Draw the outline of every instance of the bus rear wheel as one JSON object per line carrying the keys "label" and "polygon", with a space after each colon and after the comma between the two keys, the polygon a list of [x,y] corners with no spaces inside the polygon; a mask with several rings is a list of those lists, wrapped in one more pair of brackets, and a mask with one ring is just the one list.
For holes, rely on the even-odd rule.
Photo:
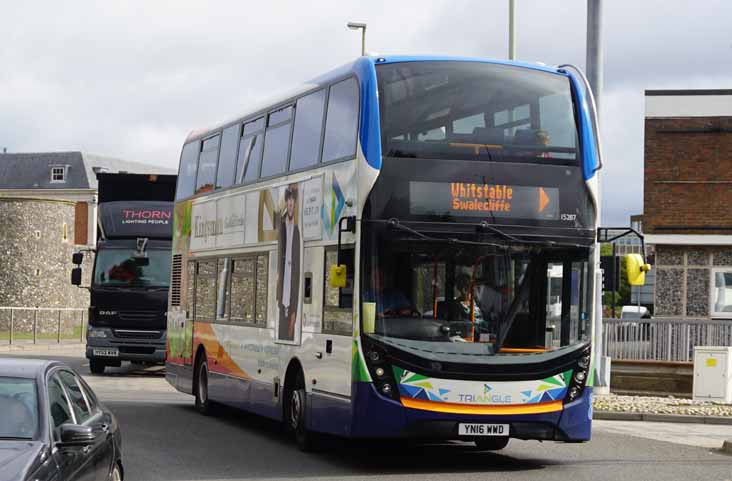
{"label": "bus rear wheel", "polygon": [[200,413],[204,415],[211,415],[213,412],[212,404],[209,398],[208,381],[208,370],[207,359],[205,353],[202,353],[199,361],[197,362],[194,380],[195,409]]}
{"label": "bus rear wheel", "polygon": [[509,441],[509,437],[482,437],[474,439],[474,442],[478,449],[482,450],[495,451],[500,450],[504,448],[508,445]]}
{"label": "bus rear wheel", "polygon": [[305,383],[301,373],[292,388],[287,390],[285,413],[285,420],[288,430],[293,432],[299,449],[305,452],[309,452],[317,450],[319,446],[319,442],[318,435],[308,430],[306,416],[307,416]]}
{"label": "bus rear wheel", "polygon": [[96,375],[100,375],[104,374],[105,369],[106,365],[102,360],[93,358],[90,361],[89,365],[91,373],[95,374]]}

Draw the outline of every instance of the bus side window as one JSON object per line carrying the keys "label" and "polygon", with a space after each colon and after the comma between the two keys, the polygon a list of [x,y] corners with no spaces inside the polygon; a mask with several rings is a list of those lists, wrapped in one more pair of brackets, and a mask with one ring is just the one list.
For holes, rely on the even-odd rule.
{"label": "bus side window", "polygon": [[176,193],[176,200],[183,199],[189,197],[193,194],[196,181],[196,177],[198,165],[199,142],[193,142],[188,144],[184,145],[181,155],[178,179]]}
{"label": "bus side window", "polygon": [[267,290],[269,261],[268,254],[264,253],[233,259],[231,268],[232,270],[231,279],[230,296],[231,300],[230,315],[231,322],[261,326],[266,326],[267,316]]}
{"label": "bus side window", "polygon": [[237,150],[239,142],[239,135],[241,128],[241,124],[236,124],[225,129],[222,136],[220,153],[217,171],[216,184],[217,189],[229,187],[234,183],[237,164]]}
{"label": "bus side window", "polygon": [[231,321],[236,323],[255,324],[255,304],[256,300],[255,293],[256,272],[255,265],[256,258],[252,257],[245,257],[239,258],[233,260],[233,272],[231,284],[231,296],[233,301],[231,308]]}
{"label": "bus side window", "polygon": [[260,177],[264,178],[283,173],[287,169],[290,141],[290,134],[292,123],[291,121],[293,109],[292,105],[272,112],[268,115],[267,126],[265,133],[263,158]]}
{"label": "bus side window", "polygon": [[218,266],[217,294],[216,295],[216,319],[222,321],[226,322],[229,318],[230,296],[231,260],[230,258],[219,258],[217,262]]}
{"label": "bus side window", "polygon": [[319,163],[320,157],[321,136],[323,125],[326,91],[322,89],[297,100],[292,143],[292,149],[289,170],[298,170]]}
{"label": "bus side window", "polygon": [[195,291],[195,321],[213,322],[215,318],[216,292],[216,261],[213,260],[209,261],[202,261],[198,263]]}
{"label": "bus side window", "polygon": [[195,193],[209,192],[214,190],[216,178],[220,139],[220,134],[203,141],[199,161]]}
{"label": "bus side window", "polygon": [[358,103],[358,84],[355,78],[350,78],[331,86],[328,101],[325,136],[323,150],[322,161],[326,162],[355,157],[359,110]]}
{"label": "bus side window", "polygon": [[261,117],[243,125],[237,160],[235,183],[239,184],[253,181],[258,178],[262,151],[264,128],[264,118]]}
{"label": "bus side window", "polygon": [[186,280],[187,284],[186,295],[186,319],[194,319],[194,309],[195,287],[196,263],[195,261],[189,261],[187,267],[187,275]]}
{"label": "bus side window", "polygon": [[331,288],[329,283],[330,267],[338,263],[338,252],[336,247],[325,248],[325,263],[323,311],[323,320],[322,331],[326,333],[352,335],[353,326],[353,308],[354,264],[354,248],[341,246],[341,256],[340,263],[347,266],[347,284],[345,288]]}

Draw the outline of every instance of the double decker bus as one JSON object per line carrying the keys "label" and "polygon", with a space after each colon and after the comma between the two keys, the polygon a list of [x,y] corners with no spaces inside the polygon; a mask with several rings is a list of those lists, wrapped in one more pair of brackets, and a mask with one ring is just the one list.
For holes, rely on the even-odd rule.
{"label": "double decker bus", "polygon": [[321,434],[361,438],[465,439],[484,449],[502,449],[511,438],[579,442],[591,439],[592,342],[596,297],[599,146],[591,94],[578,70],[514,62],[444,57],[362,57],[232,121],[190,134],[182,148],[176,198],[171,288],[168,317],[167,379],[176,389],[195,396],[195,406],[205,415],[217,402],[283,421],[303,449],[311,448]]}

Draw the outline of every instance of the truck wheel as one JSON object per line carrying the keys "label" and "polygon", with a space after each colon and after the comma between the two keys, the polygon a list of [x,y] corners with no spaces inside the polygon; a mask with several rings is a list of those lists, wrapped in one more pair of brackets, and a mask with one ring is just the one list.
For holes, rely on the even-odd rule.
{"label": "truck wheel", "polygon": [[504,448],[508,445],[509,441],[509,437],[482,437],[474,439],[474,441],[479,450],[495,451],[500,450]]}
{"label": "truck wheel", "polygon": [[93,358],[91,359],[90,360],[90,370],[93,374],[97,375],[101,375],[104,374],[105,369],[106,365],[102,360]]}

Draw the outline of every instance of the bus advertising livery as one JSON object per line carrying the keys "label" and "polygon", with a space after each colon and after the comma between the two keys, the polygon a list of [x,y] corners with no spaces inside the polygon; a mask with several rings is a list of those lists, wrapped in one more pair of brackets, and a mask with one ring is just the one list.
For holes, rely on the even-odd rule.
{"label": "bus advertising livery", "polygon": [[180,391],[194,395],[197,409],[206,414],[218,402],[283,421],[303,449],[311,448],[321,434],[360,438],[464,439],[483,449],[502,449],[511,438],[580,442],[591,439],[592,344],[597,282],[598,144],[591,95],[580,72],[546,66],[486,60],[427,57],[364,57],[320,77],[268,107],[246,113],[237,120],[191,134],[182,148],[174,214],[172,277],[168,311],[167,380]]}

